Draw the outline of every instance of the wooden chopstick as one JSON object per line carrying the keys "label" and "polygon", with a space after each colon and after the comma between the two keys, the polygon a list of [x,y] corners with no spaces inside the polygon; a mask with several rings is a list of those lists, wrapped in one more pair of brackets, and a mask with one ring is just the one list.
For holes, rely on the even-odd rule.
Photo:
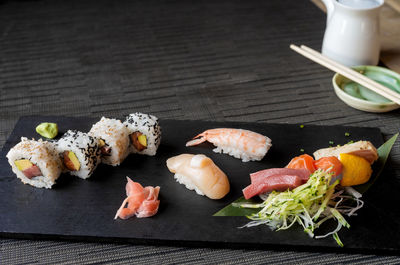
{"label": "wooden chopstick", "polygon": [[331,59],[326,57],[320,53],[306,46],[302,45],[301,48],[295,45],[291,44],[290,48],[309,59],[320,64],[333,71],[338,73],[355,82],[360,84],[367,88],[400,105],[400,94],[382,85],[352,69],[339,63],[334,61]]}
{"label": "wooden chopstick", "polygon": [[385,4],[389,5],[389,6],[395,10],[400,13],[400,2],[399,2],[395,0],[385,0]]}
{"label": "wooden chopstick", "polygon": [[[354,70],[335,61],[308,47],[304,45],[301,45],[301,49],[303,49],[317,57],[319,57],[324,60],[328,63],[335,66],[335,67],[339,68],[344,72],[345,72],[349,75],[353,75],[360,80],[364,80],[359,82],[356,80],[353,80],[353,78],[347,77],[350,79],[360,84],[362,84],[360,82],[367,82],[371,85],[369,86],[377,87],[387,93],[392,95],[392,96],[400,98],[400,94],[384,86]],[[366,85],[363,86],[367,87]],[[379,92],[375,92],[378,93],[379,95]]]}

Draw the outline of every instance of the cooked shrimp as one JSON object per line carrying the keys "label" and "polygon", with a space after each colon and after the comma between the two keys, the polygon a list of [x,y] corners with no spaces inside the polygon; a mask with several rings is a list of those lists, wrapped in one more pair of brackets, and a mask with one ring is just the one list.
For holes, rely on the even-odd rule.
{"label": "cooked shrimp", "polygon": [[262,159],[268,151],[271,146],[271,139],[263,135],[247,130],[241,129],[221,128],[205,130],[204,132],[196,136],[190,141],[186,143],[186,146],[190,146],[197,145],[206,141],[213,143],[217,148],[213,149],[214,152],[220,153],[222,152],[240,159],[244,162],[254,160],[258,161]]}

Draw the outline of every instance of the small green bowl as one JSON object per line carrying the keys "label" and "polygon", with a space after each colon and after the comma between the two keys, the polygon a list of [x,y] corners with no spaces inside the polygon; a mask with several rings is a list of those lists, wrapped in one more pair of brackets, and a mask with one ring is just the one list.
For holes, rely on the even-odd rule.
{"label": "small green bowl", "polygon": [[[378,113],[391,111],[400,108],[400,105],[386,99],[383,99],[378,95],[370,90],[363,87],[357,84],[345,77],[337,73],[333,77],[332,82],[336,95],[344,102],[348,105],[359,110]],[[375,66],[356,66],[351,68],[359,72],[389,88],[399,93],[400,93],[400,75],[397,73],[386,68]]]}

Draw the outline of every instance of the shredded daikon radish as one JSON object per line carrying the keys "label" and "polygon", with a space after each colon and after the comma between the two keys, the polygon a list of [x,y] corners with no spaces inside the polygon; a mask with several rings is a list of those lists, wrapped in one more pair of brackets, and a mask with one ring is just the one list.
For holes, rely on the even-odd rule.
{"label": "shredded daikon radish", "polygon": [[[245,208],[262,208],[258,213],[247,216],[252,221],[242,227],[251,227],[263,224],[267,225],[274,230],[284,230],[289,228],[295,223],[299,223],[310,237],[314,237],[314,230],[327,220],[334,219],[338,222],[336,229],[322,236],[315,236],[315,238],[323,238],[332,234],[338,245],[343,246],[337,233],[343,226],[349,228],[350,226],[344,218],[342,214],[350,216],[363,206],[363,202],[360,199],[361,195],[353,189],[349,188],[335,192],[335,189],[339,182],[338,179],[331,184],[332,174],[322,170],[316,170],[310,177],[306,183],[292,190],[281,192],[273,191],[266,196],[262,196],[263,202],[258,204],[250,203],[235,203],[234,206]],[[351,205],[355,202],[356,206]],[[351,204],[344,204],[350,202]]]}

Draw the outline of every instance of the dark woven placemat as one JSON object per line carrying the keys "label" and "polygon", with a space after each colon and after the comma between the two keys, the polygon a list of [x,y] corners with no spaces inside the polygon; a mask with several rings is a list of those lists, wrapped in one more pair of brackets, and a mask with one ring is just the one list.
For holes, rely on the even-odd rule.
{"label": "dark woven placemat", "polygon": [[[20,116],[33,114],[102,117],[118,117],[134,111],[151,113],[161,118],[293,123],[328,125],[334,124],[375,127],[381,128],[386,139],[400,128],[399,110],[383,114],[364,113],[348,107],[335,96],[331,84],[332,73],[290,51],[288,47],[290,43],[303,44],[320,49],[326,17],[308,1],[275,0],[271,1],[100,1],[0,1],[0,147],[4,143]],[[324,263],[399,264],[399,257],[351,254],[315,253],[311,252],[181,248],[176,247],[4,239],[0,239],[0,263],[52,263],[143,263],[186,264],[210,263],[238,264],[291,263],[316,264]],[[400,149],[396,142],[389,164],[396,170],[396,177],[400,178]]]}

